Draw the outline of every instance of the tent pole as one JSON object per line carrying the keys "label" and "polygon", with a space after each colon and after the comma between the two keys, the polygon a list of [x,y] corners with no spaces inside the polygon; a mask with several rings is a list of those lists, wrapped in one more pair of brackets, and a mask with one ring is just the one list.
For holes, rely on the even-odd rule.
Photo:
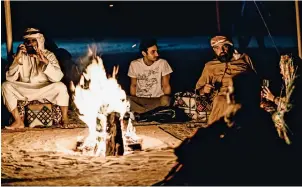
{"label": "tent pole", "polygon": [[217,27],[219,34],[221,32],[220,21],[219,5],[219,1],[217,0],[216,0],[216,15],[217,23]]}
{"label": "tent pole", "polygon": [[10,0],[4,0],[5,15],[6,31],[6,39],[7,55],[7,59],[13,58],[12,57],[13,51],[12,47],[13,48],[12,31],[11,13],[10,2]]}
{"label": "tent pole", "polygon": [[295,0],[295,4],[296,16],[297,34],[298,46],[298,54],[301,59],[302,59],[302,53],[301,38],[301,28],[300,24],[299,5],[299,1],[297,0]]}

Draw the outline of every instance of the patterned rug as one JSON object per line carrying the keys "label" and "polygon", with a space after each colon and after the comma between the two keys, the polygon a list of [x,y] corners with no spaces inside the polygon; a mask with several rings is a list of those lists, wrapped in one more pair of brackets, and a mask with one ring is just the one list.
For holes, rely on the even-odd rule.
{"label": "patterned rug", "polygon": [[201,128],[205,126],[205,123],[186,123],[184,124],[166,124],[158,125],[159,128],[168,133],[174,137],[178,139],[183,141],[184,140],[187,138],[192,136],[198,128]]}
{"label": "patterned rug", "polygon": [[[197,129],[206,125],[206,123],[197,121],[191,121],[184,123],[175,123],[163,124],[156,122],[140,122],[140,123],[133,121],[133,125],[136,126],[142,126],[155,125],[157,126],[164,131],[176,138],[183,141],[184,139],[189,137],[192,136]],[[69,119],[71,124],[75,125],[75,128],[84,128],[88,126],[84,123],[84,122],[80,120],[78,116],[75,112],[69,111],[68,116],[69,114]]]}
{"label": "patterned rug", "polygon": [[68,111],[69,123],[75,128],[83,128],[88,127],[80,118],[79,120],[78,114],[75,112],[70,110]]}
{"label": "patterned rug", "polygon": [[[163,124],[156,122],[141,122],[139,123],[134,121],[133,124],[135,126],[142,126],[155,125],[157,126],[164,131],[176,138],[183,141],[186,138],[192,136],[197,129],[205,126],[205,123],[204,123],[197,121],[192,121],[184,123],[175,123]],[[69,128],[86,128],[88,127],[83,121],[79,119],[78,114],[74,111],[70,110],[68,111],[69,121],[71,125],[72,123],[72,127]],[[30,129],[26,128],[26,129],[13,130],[9,130],[3,129],[5,131],[13,131],[11,132],[19,131],[36,130],[43,129],[45,128],[36,128]],[[51,129],[54,128],[58,128],[55,126],[51,126],[53,127],[46,127]]]}

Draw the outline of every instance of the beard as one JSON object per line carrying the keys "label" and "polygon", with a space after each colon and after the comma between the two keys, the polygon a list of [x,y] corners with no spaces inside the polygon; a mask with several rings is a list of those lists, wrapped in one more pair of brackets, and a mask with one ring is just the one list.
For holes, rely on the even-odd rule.
{"label": "beard", "polygon": [[216,55],[218,60],[222,62],[229,62],[232,58],[233,57],[233,53],[232,52],[224,53],[225,52],[221,53],[218,55]]}
{"label": "beard", "polygon": [[218,55],[216,54],[217,59],[221,62],[230,62],[233,56],[234,50],[234,48],[230,46],[229,48],[230,49],[225,52],[222,52]]}
{"label": "beard", "polygon": [[36,54],[36,50],[31,46],[26,46],[27,53],[30,54]]}
{"label": "beard", "polygon": [[160,58],[158,57],[154,57],[153,60],[154,62],[158,60]]}

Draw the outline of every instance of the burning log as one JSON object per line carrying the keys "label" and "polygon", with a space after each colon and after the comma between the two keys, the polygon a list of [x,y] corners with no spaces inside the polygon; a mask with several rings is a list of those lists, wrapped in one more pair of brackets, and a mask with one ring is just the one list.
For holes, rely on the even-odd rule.
{"label": "burning log", "polygon": [[107,116],[107,133],[109,134],[109,138],[106,141],[106,156],[119,156],[124,154],[124,150],[123,139],[122,135],[121,122],[119,119],[119,114],[115,112],[111,113]]}
{"label": "burning log", "polygon": [[130,151],[137,151],[135,150],[141,151],[142,149],[142,139],[136,135],[135,129],[132,124],[131,119],[124,119],[123,122],[123,130],[122,128],[123,136],[123,140],[124,144],[125,152]]}
{"label": "burning log", "polygon": [[[126,119],[120,120],[120,116],[119,113],[113,112],[107,116],[106,134],[107,134],[105,141],[104,133],[101,133],[102,125],[101,121],[98,119],[96,131],[100,134],[95,138],[95,141],[91,140],[90,135],[85,139],[79,140],[76,145],[75,151],[81,152],[86,155],[91,155],[91,156],[95,155],[99,156],[99,154],[102,144],[100,143],[105,142],[105,146],[104,148],[106,152],[104,156],[122,156],[125,152],[136,151],[142,151],[142,139],[136,136],[135,129],[131,123],[130,119]],[[92,143],[86,143],[90,141]]]}

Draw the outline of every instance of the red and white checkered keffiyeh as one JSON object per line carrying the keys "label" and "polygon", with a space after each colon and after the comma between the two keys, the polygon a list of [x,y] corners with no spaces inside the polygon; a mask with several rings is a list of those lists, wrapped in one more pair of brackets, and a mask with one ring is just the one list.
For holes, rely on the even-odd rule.
{"label": "red and white checkered keffiyeh", "polygon": [[212,47],[214,47],[220,45],[228,44],[232,46],[233,46],[233,43],[228,39],[224,36],[216,36],[212,38],[210,42]]}
{"label": "red and white checkered keffiyeh", "polygon": [[[212,47],[218,46],[221,45],[229,44],[229,45],[233,46],[233,44],[227,37],[223,36],[216,36],[212,38],[210,42]],[[238,60],[240,58],[241,54],[237,52],[239,51],[235,50],[234,51],[233,56],[235,60]]]}

